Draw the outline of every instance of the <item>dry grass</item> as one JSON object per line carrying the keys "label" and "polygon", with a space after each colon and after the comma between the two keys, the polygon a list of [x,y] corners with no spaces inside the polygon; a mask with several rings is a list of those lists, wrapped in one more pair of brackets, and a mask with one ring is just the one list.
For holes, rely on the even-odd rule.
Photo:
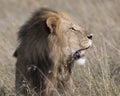
{"label": "dry grass", "polygon": [[14,94],[14,82],[15,60],[12,56],[13,53],[17,45],[16,34],[16,33],[19,29],[19,28],[27,19],[33,11],[40,7],[48,7],[54,9],[65,11],[71,14],[77,22],[81,25],[85,27],[90,31],[94,33],[94,44],[93,48],[90,49],[87,55],[88,60],[85,66],[79,66],[75,65],[74,71],[73,75],[76,87],[76,89],[75,96],[120,96],[120,26],[119,28],[120,22],[120,10],[119,12],[120,6],[120,1],[118,0],[80,0],[75,2],[75,0],[50,0],[52,1],[46,0],[13,0],[0,0],[0,96],[5,96],[5,94]]}

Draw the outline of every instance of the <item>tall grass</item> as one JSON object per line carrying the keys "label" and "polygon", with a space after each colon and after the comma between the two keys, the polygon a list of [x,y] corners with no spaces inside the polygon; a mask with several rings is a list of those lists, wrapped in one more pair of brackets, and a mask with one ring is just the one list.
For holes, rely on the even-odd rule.
{"label": "tall grass", "polygon": [[[110,53],[111,53],[110,48],[109,50],[110,47],[108,43],[111,43],[108,41],[103,40],[106,38],[102,37],[102,39],[101,39],[103,43],[100,44],[100,46],[96,46],[94,45],[90,52],[86,55],[89,55],[88,58],[87,64],[83,66],[79,66],[75,67],[74,78],[74,79],[76,82],[75,84],[77,85],[76,90],[76,95],[81,96],[119,96],[120,94],[120,65],[119,67],[120,61],[118,60],[119,61],[115,61],[120,58],[120,56],[112,57]],[[118,50],[114,53],[111,54],[117,54]],[[116,47],[115,45],[114,48]],[[115,73],[116,71],[116,75]],[[78,95],[79,94],[81,95]]]}

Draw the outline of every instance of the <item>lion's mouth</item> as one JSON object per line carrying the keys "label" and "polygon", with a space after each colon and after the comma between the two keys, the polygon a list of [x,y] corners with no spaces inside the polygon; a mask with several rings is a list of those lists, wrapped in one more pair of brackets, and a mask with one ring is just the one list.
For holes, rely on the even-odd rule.
{"label": "lion's mouth", "polygon": [[83,65],[84,64],[86,59],[85,58],[85,50],[89,48],[83,48],[85,49],[80,49],[76,51],[72,54],[71,59],[69,57],[69,63],[74,63],[72,62],[79,64],[79,65]]}
{"label": "lion's mouth", "polygon": [[89,47],[86,48],[77,50],[73,55],[72,58],[74,58],[74,60],[77,60],[81,58],[85,57],[85,50],[89,48]]}
{"label": "lion's mouth", "polygon": [[72,57],[75,59],[73,60],[77,60],[81,58],[85,57],[85,51],[81,51],[79,50],[75,52]]}

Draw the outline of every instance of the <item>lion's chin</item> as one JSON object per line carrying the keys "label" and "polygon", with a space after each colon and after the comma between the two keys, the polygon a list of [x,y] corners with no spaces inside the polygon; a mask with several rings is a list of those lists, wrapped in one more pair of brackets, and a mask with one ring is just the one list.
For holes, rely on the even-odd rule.
{"label": "lion's chin", "polygon": [[75,63],[79,65],[84,65],[86,60],[85,58],[82,58],[75,60],[74,64]]}

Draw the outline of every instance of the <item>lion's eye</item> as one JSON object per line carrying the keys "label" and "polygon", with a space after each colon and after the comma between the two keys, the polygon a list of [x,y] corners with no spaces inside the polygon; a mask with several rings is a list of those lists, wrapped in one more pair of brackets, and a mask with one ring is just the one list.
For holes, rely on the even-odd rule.
{"label": "lion's eye", "polygon": [[73,31],[78,31],[73,27],[69,28]]}

